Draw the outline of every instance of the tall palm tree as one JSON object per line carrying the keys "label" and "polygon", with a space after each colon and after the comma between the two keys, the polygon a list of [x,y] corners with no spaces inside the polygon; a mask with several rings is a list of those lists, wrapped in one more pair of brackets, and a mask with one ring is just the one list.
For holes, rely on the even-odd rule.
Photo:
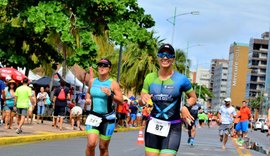
{"label": "tall palm tree", "polygon": [[159,40],[159,37],[154,37],[154,32],[150,32],[149,37],[148,44],[144,44],[142,45],[135,43],[128,43],[128,45],[126,45],[125,50],[123,54],[123,62],[122,69],[121,73],[122,73],[120,81],[120,85],[124,88],[125,92],[132,90],[133,91],[135,95],[139,93],[141,93],[140,92],[142,88],[144,79],[147,74],[151,72],[156,72],[158,69],[157,54],[156,56],[157,49],[161,44],[163,40]]}
{"label": "tall palm tree", "polygon": [[174,52],[176,53],[175,56],[176,56],[175,60],[175,64],[174,66],[175,70],[179,71],[179,72],[184,74],[184,72],[186,67],[185,63],[186,65],[186,60],[187,58],[183,50],[178,49]]}

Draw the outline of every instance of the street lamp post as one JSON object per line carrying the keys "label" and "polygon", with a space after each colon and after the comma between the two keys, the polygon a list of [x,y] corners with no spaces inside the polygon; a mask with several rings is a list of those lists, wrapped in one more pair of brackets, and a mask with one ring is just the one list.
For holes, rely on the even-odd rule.
{"label": "street lamp post", "polygon": [[166,20],[173,25],[172,39],[171,44],[173,45],[175,31],[176,19],[176,17],[186,15],[190,15],[188,14],[195,15],[199,15],[199,11],[195,11],[187,12],[179,14],[176,15],[177,9],[175,8],[174,16],[171,17]]}
{"label": "street lamp post", "polygon": [[189,48],[191,48],[199,46],[204,46],[200,44],[191,45],[190,47],[189,42],[187,42],[186,55],[185,68],[185,72],[184,73],[187,77],[187,73],[188,61],[188,56]]}
{"label": "street lamp post", "polygon": [[118,66],[117,78],[117,82],[120,83],[120,76],[121,68],[122,58],[122,54],[123,42],[121,42],[120,45],[119,55]]}

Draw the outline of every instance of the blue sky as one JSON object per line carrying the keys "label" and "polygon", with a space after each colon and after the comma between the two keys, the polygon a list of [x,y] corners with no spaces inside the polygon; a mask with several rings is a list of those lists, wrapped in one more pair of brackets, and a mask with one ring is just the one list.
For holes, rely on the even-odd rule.
{"label": "blue sky", "polygon": [[[175,6],[178,9],[176,14],[180,14],[193,11],[199,11],[200,15],[185,15],[176,17],[175,35],[174,36],[173,47],[186,50],[188,41],[190,46],[188,56],[192,61],[192,68],[195,68],[199,63],[199,66],[210,67],[210,63],[211,59],[228,59],[230,45],[234,42],[249,43],[250,38],[260,38],[262,33],[269,30],[270,24],[270,0],[191,0],[138,0],[139,5],[145,9],[146,14],[151,14],[156,23],[155,27],[152,29],[156,32],[156,36],[160,36],[161,39],[166,39],[165,42],[171,43],[172,39],[173,25],[166,20],[174,15]],[[203,46],[195,46],[200,44]]]}

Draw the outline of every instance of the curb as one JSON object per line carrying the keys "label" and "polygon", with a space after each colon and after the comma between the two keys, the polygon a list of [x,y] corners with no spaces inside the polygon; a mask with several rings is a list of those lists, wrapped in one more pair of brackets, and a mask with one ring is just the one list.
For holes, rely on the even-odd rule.
{"label": "curb", "polygon": [[[72,138],[77,137],[86,136],[86,132],[84,131],[82,132],[75,132],[57,133],[49,133],[44,132],[43,134],[40,134],[28,136],[22,136],[8,137],[4,137],[0,138],[0,146],[5,145],[16,144],[33,142],[42,141],[55,140]],[[141,127],[138,127],[134,128],[125,128],[115,129],[115,132],[124,132],[137,130],[141,129]]]}

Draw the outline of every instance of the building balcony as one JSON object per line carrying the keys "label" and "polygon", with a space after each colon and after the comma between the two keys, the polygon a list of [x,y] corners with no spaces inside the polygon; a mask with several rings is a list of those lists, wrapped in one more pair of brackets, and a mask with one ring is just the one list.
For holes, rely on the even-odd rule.
{"label": "building balcony", "polygon": [[252,57],[248,59],[251,61],[267,61],[267,58],[265,57]]}
{"label": "building balcony", "polygon": [[267,66],[265,65],[251,65],[253,64],[250,65],[249,63],[248,68],[253,69],[266,69]]}
{"label": "building balcony", "polygon": [[253,84],[264,84],[266,82],[264,81],[251,81],[248,83]]}
{"label": "building balcony", "polygon": [[249,88],[249,92],[256,92],[257,90],[258,89]]}
{"label": "building balcony", "polygon": [[268,49],[264,48],[260,48],[259,51],[266,52],[268,52]]}
{"label": "building balcony", "polygon": [[251,71],[251,75],[254,76],[265,76],[267,74],[265,73],[259,72],[255,72]]}
{"label": "building balcony", "polygon": [[[262,53],[263,53],[267,54],[268,52],[266,48],[266,50],[262,48],[259,50],[254,50],[253,48],[253,52]],[[262,50],[261,51],[261,49],[262,49]]]}

